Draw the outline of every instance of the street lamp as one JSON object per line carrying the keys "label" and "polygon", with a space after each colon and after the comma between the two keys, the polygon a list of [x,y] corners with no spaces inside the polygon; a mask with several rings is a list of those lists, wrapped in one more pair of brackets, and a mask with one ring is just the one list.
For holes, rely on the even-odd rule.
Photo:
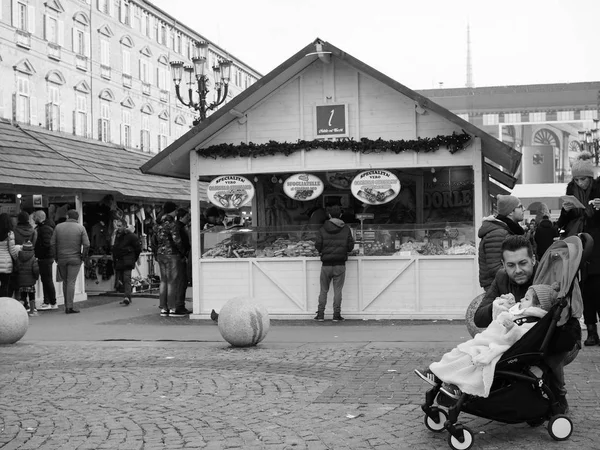
{"label": "street lamp", "polygon": [[580,137],[580,144],[582,151],[588,151],[593,155],[595,164],[597,166],[599,165],[600,151],[600,134],[599,125],[600,119],[593,119],[594,125],[593,129],[589,130],[582,130],[578,132]]}
{"label": "street lamp", "polygon": [[[232,61],[226,60],[220,60],[217,65],[212,67],[215,83],[214,82],[215,97],[213,103],[208,103],[206,98],[209,91],[209,78],[206,73],[208,50],[208,43],[204,42],[200,42],[196,44],[192,61],[193,65],[186,65],[180,61],[171,62],[172,71],[177,97],[182,104],[190,108],[199,112],[200,117],[195,119],[192,124],[196,125],[206,119],[207,112],[215,109],[225,101],[228,91]],[[182,79],[188,86],[188,102],[184,101],[180,92],[180,86]],[[193,95],[195,83],[198,96],[198,101],[194,102]]]}

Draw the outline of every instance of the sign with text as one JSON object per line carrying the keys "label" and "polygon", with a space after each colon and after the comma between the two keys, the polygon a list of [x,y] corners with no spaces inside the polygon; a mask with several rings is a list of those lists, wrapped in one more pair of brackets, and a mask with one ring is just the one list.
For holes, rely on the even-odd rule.
{"label": "sign with text", "polygon": [[324,187],[323,181],[317,176],[310,174],[295,174],[286,179],[283,185],[284,193],[289,197],[295,200],[302,201],[307,201],[312,200],[318,197],[323,193]]}
{"label": "sign with text", "polygon": [[400,193],[401,185],[399,179],[395,174],[386,170],[380,170],[376,169],[359,173],[352,181],[351,190],[353,196],[364,203],[371,205],[379,205],[387,203],[394,199]]}
{"label": "sign with text", "polygon": [[347,105],[345,104],[329,104],[325,105],[316,105],[316,137],[341,137],[348,136]]}
{"label": "sign with text", "polygon": [[247,179],[240,176],[229,175],[216,178],[210,182],[207,188],[207,196],[209,201],[218,207],[225,209],[236,209],[249,204],[254,196],[255,190],[251,182]]}

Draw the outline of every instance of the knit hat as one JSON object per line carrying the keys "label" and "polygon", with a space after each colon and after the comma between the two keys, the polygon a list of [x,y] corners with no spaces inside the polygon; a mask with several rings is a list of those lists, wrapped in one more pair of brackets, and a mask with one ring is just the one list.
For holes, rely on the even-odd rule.
{"label": "knit hat", "polygon": [[571,169],[572,177],[590,177],[594,178],[594,166],[592,162],[592,155],[587,152],[583,152],[578,155],[577,159],[573,163]]}
{"label": "knit hat", "polygon": [[542,284],[538,285],[533,285],[530,287],[534,292],[539,302],[541,308],[547,311],[555,304],[558,296],[559,285],[556,282],[551,285],[546,285]]}
{"label": "knit hat", "polygon": [[515,209],[520,203],[520,200],[516,197],[511,195],[507,195],[497,194],[497,208],[498,214],[503,216],[507,216],[512,213]]}
{"label": "knit hat", "polygon": [[27,251],[33,251],[33,245],[31,241],[27,241],[22,244],[22,250]]}
{"label": "knit hat", "polygon": [[167,214],[171,213],[177,209],[177,205],[175,203],[168,201],[164,203],[162,211],[162,214]]}

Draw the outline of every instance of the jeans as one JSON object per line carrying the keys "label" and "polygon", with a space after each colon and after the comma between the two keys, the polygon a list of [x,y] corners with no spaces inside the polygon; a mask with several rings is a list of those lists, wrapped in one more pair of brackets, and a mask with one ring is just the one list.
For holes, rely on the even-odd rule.
{"label": "jeans", "polygon": [[77,277],[81,269],[81,263],[74,264],[70,263],[62,263],[58,262],[58,270],[59,274],[63,281],[63,293],[64,297],[65,309],[72,309],[74,304],[75,288]]}
{"label": "jeans", "polygon": [[179,286],[178,293],[178,299],[177,308],[181,308],[181,309],[185,308],[185,301],[186,293],[188,285],[188,273],[187,266],[192,263],[188,261],[184,257],[182,260],[182,268]]}
{"label": "jeans", "polygon": [[325,266],[324,264],[321,269],[320,278],[320,292],[318,300],[318,314],[320,315],[324,314],[327,301],[327,295],[331,281],[333,281],[334,296],[333,303],[333,312],[335,317],[341,314],[342,291],[345,279],[345,275],[346,269],[345,265]]}
{"label": "jeans", "polygon": [[0,297],[8,297],[9,288],[9,284],[11,275],[10,273],[0,273]]}
{"label": "jeans", "polygon": [[56,305],[56,292],[54,283],[52,275],[53,259],[49,257],[49,259],[38,259],[39,272],[43,290],[43,303],[47,304]]}
{"label": "jeans", "polygon": [[585,325],[595,325],[598,321],[598,317],[600,317],[600,297],[598,294],[600,291],[600,274],[590,274],[583,283],[582,292],[584,312],[583,313]]}
{"label": "jeans", "polygon": [[570,351],[557,353],[545,356],[544,360],[552,371],[552,373],[548,380],[549,386],[555,395],[566,395],[567,391],[565,387],[564,367],[572,362],[578,354],[581,347],[579,341]]}
{"label": "jeans", "polygon": [[125,269],[116,271],[116,280],[121,282],[123,286],[124,297],[131,300],[132,289],[131,284],[131,277],[132,269]]}
{"label": "jeans", "polygon": [[176,309],[178,305],[180,287],[182,274],[184,269],[182,256],[178,255],[158,255],[157,259],[159,266],[160,275],[159,298],[159,307],[162,309]]}

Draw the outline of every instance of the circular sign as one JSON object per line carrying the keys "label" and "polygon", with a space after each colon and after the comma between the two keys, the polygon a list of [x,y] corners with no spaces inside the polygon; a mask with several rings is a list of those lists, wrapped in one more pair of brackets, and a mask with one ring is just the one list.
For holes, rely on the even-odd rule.
{"label": "circular sign", "polygon": [[380,170],[376,169],[359,173],[352,181],[351,187],[351,191],[354,196],[364,203],[371,205],[378,205],[387,203],[394,199],[399,194],[401,187],[400,182],[396,175],[386,170]]}
{"label": "circular sign", "polygon": [[209,201],[213,204],[221,208],[228,209],[236,209],[249,204],[254,196],[255,190],[251,182],[247,179],[240,176],[228,175],[216,178],[210,182],[207,188],[207,196]]}
{"label": "circular sign", "polygon": [[311,174],[295,174],[286,179],[283,185],[283,189],[286,195],[294,200],[303,201],[313,200],[321,195],[324,189],[324,184],[320,178]]}

